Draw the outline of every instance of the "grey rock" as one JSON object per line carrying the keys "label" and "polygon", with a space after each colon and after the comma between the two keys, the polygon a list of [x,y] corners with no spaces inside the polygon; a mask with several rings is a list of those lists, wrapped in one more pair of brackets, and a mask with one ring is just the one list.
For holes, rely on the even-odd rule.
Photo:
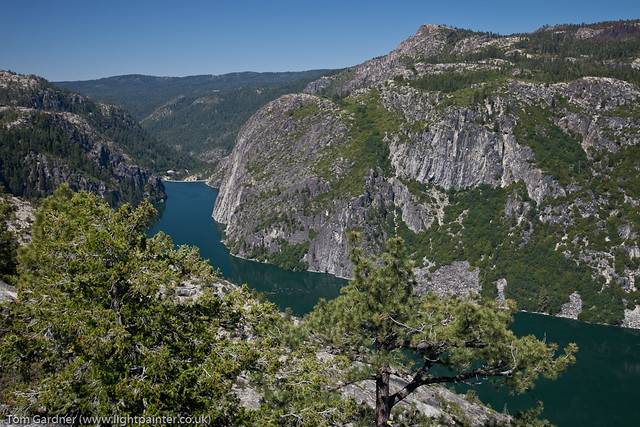
{"label": "grey rock", "polygon": [[232,387],[232,391],[239,400],[242,407],[252,410],[259,410],[263,397],[261,393],[244,377],[239,377],[236,382]]}
{"label": "grey rock", "polygon": [[483,34],[482,35],[472,36],[463,39],[456,43],[453,52],[464,54],[464,53],[477,52],[491,47],[495,47],[503,49],[506,49],[521,41],[524,37],[516,36],[499,37],[495,35]]}
{"label": "grey rock", "polygon": [[429,183],[447,189],[463,189],[485,184],[497,186],[503,173],[501,161],[502,143],[499,136],[474,123],[472,113],[464,110],[457,110],[441,122],[431,127],[416,139],[409,142],[399,138],[393,141],[390,147],[390,159],[398,175],[424,183]]}
{"label": "grey rock", "polygon": [[614,264],[615,264],[615,256],[607,252],[590,250],[588,249],[581,252],[578,256],[579,259],[592,268],[604,279],[607,284],[611,283],[616,276]]}
{"label": "grey rock", "polygon": [[636,305],[633,310],[625,309],[624,314],[624,319],[622,325],[624,327],[636,329],[640,329],[640,305]]}
{"label": "grey rock", "polygon": [[573,319],[577,319],[580,314],[582,310],[582,300],[578,292],[573,292],[569,297],[569,301],[561,306],[560,312],[556,315],[559,317],[569,318]]}
{"label": "grey rock", "polygon": [[467,261],[456,261],[451,264],[443,266],[431,272],[429,268],[425,267],[418,268],[414,270],[417,284],[415,292],[422,295],[428,292],[433,292],[440,296],[461,296],[459,297],[474,296],[480,293],[481,288],[479,280],[479,268],[472,268]]}
{"label": "grey rock", "polygon": [[[31,227],[35,219],[35,210],[31,202],[14,196],[4,196],[4,201],[8,203],[11,208],[11,215],[5,219],[7,225],[7,229],[16,236],[17,241],[21,245],[28,244],[31,240]],[[2,196],[0,196],[0,201],[2,201]]]}
{"label": "grey rock", "polygon": [[1,280],[0,281],[0,303],[8,301],[14,301],[17,297],[16,289],[5,282]]}
{"label": "grey rock", "polygon": [[401,210],[401,216],[402,220],[412,232],[419,232],[428,229],[436,221],[441,222],[444,214],[443,210],[447,203],[446,195],[434,189],[430,194],[432,202],[426,203],[411,193],[409,189],[398,179],[390,177],[389,181],[393,195],[393,202],[395,206]]}
{"label": "grey rock", "polygon": [[577,30],[575,36],[578,39],[589,39],[595,37],[600,34],[605,30],[601,29],[593,29],[584,27]]}
{"label": "grey rock", "polygon": [[624,106],[632,106],[640,97],[640,90],[633,84],[617,79],[605,77],[585,77],[573,81],[567,84],[561,84],[557,86],[565,96],[567,96],[570,102],[579,106],[588,111],[605,111]]}
{"label": "grey rock", "polygon": [[[480,404],[468,400],[444,387],[438,386],[422,386],[394,408],[394,413],[403,410],[414,409],[419,413],[429,418],[436,419],[447,425],[465,425],[474,426],[497,425],[509,425],[510,417],[492,410]],[[348,385],[343,388],[343,394],[359,403],[375,408],[375,382],[371,380],[367,380]],[[391,390],[398,390],[406,385],[408,381],[393,374],[390,383]]]}
{"label": "grey rock", "polygon": [[502,278],[495,282],[497,292],[497,296],[496,300],[499,306],[502,307],[506,306],[506,295],[505,291],[508,284],[506,279]]}

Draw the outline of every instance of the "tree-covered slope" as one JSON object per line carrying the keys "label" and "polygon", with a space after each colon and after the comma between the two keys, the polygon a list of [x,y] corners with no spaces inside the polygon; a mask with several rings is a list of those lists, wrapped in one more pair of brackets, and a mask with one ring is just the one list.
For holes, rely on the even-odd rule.
{"label": "tree-covered slope", "polygon": [[206,75],[182,77],[161,77],[138,75],[126,75],[86,81],[55,83],[98,100],[122,106],[132,113],[148,131],[164,144],[174,147],[189,158],[190,162],[176,163],[172,168],[188,169],[202,174],[215,168],[221,158],[231,152],[239,127],[262,105],[284,94],[302,90],[307,83],[329,73],[327,69],[299,72],[263,73],[248,72],[219,75]]}
{"label": "tree-covered slope", "polygon": [[0,182],[10,193],[29,198],[37,198],[50,194],[60,183],[67,182],[72,188],[89,190],[99,194],[114,205],[124,201],[137,202],[146,197],[156,201],[165,198],[162,184],[149,170],[138,165],[134,159],[147,159],[143,164],[155,169],[160,167],[167,157],[174,159],[173,153],[157,153],[158,145],[125,111],[110,105],[97,103],[85,97],[54,87],[45,80],[34,76],[27,76],[0,71]]}
{"label": "tree-covered slope", "polygon": [[572,26],[546,27],[533,33],[502,36],[428,24],[390,53],[309,84],[303,93],[281,97],[258,111],[240,130],[214,211],[215,220],[227,224],[227,242],[234,253],[283,265],[351,276],[345,235],[351,230],[361,230],[369,250],[378,250],[386,237],[400,235],[406,240],[417,263],[416,274],[423,290],[434,289],[442,293],[480,292],[489,298],[515,298],[520,308],[600,322],[640,327],[639,259],[640,153],[640,21],[624,21]]}

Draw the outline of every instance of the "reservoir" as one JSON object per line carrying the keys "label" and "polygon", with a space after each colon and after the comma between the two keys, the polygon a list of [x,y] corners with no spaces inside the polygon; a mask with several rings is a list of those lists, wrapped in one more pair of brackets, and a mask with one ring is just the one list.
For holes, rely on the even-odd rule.
{"label": "reservoir", "polygon": [[[591,426],[595,427],[640,426],[640,331],[584,323],[571,320],[527,313],[517,313],[512,328],[517,335],[533,334],[542,339],[564,345],[569,342],[576,342],[580,348],[576,364],[572,366],[556,381],[540,380],[534,389],[523,395],[511,396],[502,389],[487,385],[474,387],[482,401],[501,411],[506,410],[511,413],[534,406],[539,399],[544,402],[544,416],[558,426]],[[345,281],[326,274],[286,271],[274,266],[232,257],[221,242],[222,232],[211,216],[217,192],[203,183],[184,183],[166,182],[167,201],[160,218],[151,232],[163,231],[172,237],[175,244],[188,244],[198,247],[203,258],[207,259],[226,279],[239,284],[245,283],[250,287],[264,293],[267,298],[284,310],[289,308],[294,314],[302,315],[310,311],[320,298],[330,299],[336,296]]]}

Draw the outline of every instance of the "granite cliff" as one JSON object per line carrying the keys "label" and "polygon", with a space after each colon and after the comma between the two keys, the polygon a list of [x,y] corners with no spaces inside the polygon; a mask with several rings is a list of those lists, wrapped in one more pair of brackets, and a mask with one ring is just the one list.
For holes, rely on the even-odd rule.
{"label": "granite cliff", "polygon": [[639,238],[640,224],[640,87],[640,23],[633,20],[585,25],[546,27],[533,33],[504,36],[426,24],[392,52],[309,84],[303,93],[283,96],[260,109],[242,126],[229,159],[213,215],[216,220],[226,225],[226,242],[234,254],[275,263],[287,268],[319,271],[349,277],[346,236],[349,230],[360,230],[372,250],[391,235],[402,235],[413,254],[422,289],[443,292],[471,292],[497,299],[514,298],[522,309],[626,326],[640,326],[640,293],[636,287],[640,272]]}
{"label": "granite cliff", "polygon": [[10,193],[28,198],[36,198],[50,194],[60,183],[67,182],[73,190],[86,190],[97,193],[114,205],[123,202],[137,202],[146,197],[157,202],[166,198],[161,181],[148,170],[137,165],[129,152],[139,150],[139,146],[153,146],[153,141],[125,111],[110,105],[97,103],[85,97],[56,88],[42,78],[0,71],[0,183]]}

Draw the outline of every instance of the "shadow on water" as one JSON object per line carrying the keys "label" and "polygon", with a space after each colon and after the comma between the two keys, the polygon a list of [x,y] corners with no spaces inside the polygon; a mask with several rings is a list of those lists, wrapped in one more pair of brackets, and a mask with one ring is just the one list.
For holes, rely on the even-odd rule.
{"label": "shadow on water", "polygon": [[[513,326],[514,332],[519,335],[533,334],[542,339],[562,345],[575,341],[580,348],[575,365],[571,367],[556,381],[540,380],[533,390],[523,395],[513,396],[489,384],[474,387],[482,401],[501,411],[506,409],[511,413],[532,407],[539,399],[545,404],[544,416],[560,427],[571,426],[640,426],[640,331],[581,323],[575,321],[527,313],[517,313]],[[320,298],[330,299],[336,296],[345,281],[326,274],[286,271],[273,266],[232,257],[220,241],[222,233],[210,216],[218,192],[202,183],[165,183],[168,199],[159,222],[151,229],[152,233],[162,230],[171,236],[176,244],[187,244],[199,247],[202,256],[208,259],[228,279],[237,283],[245,283],[252,288],[265,293],[267,298],[283,309],[289,308],[297,315],[308,313]]]}

